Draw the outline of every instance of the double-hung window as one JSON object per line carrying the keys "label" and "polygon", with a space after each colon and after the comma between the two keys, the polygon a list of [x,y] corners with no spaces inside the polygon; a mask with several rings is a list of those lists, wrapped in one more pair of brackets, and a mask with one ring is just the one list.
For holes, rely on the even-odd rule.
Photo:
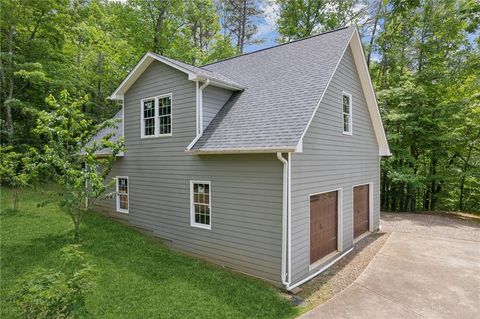
{"label": "double-hung window", "polygon": [[190,181],[191,207],[191,226],[208,229],[211,229],[211,183],[203,181]]}
{"label": "double-hung window", "polygon": [[143,136],[155,136],[156,134],[155,129],[156,131],[155,118],[155,99],[150,99],[146,100],[143,100],[143,104],[142,102],[143,108],[143,133],[142,131]]}
{"label": "double-hung window", "polygon": [[352,133],[352,97],[350,94],[343,92],[342,95],[342,107],[343,133],[346,134],[351,135]]}
{"label": "double-hung window", "polygon": [[170,96],[166,96],[157,98],[158,114],[158,127],[159,125],[158,131],[159,135],[166,135],[171,134],[171,96],[169,95]]}
{"label": "double-hung window", "polygon": [[117,176],[116,179],[116,210],[119,212],[128,213],[129,209],[129,188],[128,177],[124,176]]}
{"label": "double-hung window", "polygon": [[144,99],[141,102],[142,111],[141,126],[141,137],[144,138],[149,137],[170,136],[172,133],[172,94],[166,94],[160,96]]}

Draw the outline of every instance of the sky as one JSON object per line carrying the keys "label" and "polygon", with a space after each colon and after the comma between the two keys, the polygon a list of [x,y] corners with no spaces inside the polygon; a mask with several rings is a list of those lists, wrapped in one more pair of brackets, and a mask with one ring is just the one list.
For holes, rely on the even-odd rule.
{"label": "sky", "polygon": [[279,33],[276,30],[275,20],[276,21],[278,13],[278,6],[273,3],[267,4],[267,0],[262,0],[259,4],[260,9],[264,12],[263,16],[255,18],[254,21],[257,25],[258,29],[258,34],[254,37],[258,40],[262,40],[262,43],[258,44],[247,45],[245,48],[245,52],[250,52],[265,48],[271,47],[278,44]]}

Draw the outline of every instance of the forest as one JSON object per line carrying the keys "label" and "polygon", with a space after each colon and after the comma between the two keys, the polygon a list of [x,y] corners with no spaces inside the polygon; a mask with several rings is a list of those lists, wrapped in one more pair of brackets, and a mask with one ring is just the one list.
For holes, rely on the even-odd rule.
{"label": "forest", "polygon": [[[121,106],[108,97],[143,55],[150,51],[197,66],[245,53],[263,46],[268,42],[284,43],[348,25],[356,25],[361,33],[367,60],[391,150],[392,156],[381,159],[381,194],[382,209],[388,211],[429,211],[438,210],[480,212],[480,3],[476,0],[289,0],[269,1],[239,0],[0,0],[0,74],[1,154],[3,163],[8,158],[19,163],[10,165],[10,174],[22,174],[20,159],[33,150],[40,150],[45,142],[34,128],[41,112],[52,108],[47,96],[59,97],[67,90],[72,99],[85,99],[82,108],[83,115],[97,124],[112,117]],[[2,173],[2,186],[13,182]],[[267,35],[262,30],[267,24],[272,30]]]}

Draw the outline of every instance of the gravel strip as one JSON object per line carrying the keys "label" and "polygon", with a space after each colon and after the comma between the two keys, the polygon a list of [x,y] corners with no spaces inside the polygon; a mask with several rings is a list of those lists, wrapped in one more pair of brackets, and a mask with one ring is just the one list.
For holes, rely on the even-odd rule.
{"label": "gravel strip", "polygon": [[380,249],[388,238],[389,234],[384,232],[376,232],[364,238],[355,244],[353,251],[328,269],[313,279],[301,286],[302,291],[295,296],[298,298],[303,299],[302,312],[307,310],[328,300],[349,286],[360,275]]}

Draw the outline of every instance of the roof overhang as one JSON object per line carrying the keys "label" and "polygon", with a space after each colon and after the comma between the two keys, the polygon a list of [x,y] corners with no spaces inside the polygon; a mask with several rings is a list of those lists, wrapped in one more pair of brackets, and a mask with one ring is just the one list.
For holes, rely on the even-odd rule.
{"label": "roof overhang", "polygon": [[242,90],[245,88],[243,86],[230,83],[227,83],[217,79],[215,79],[205,75],[200,75],[185,68],[180,65],[174,63],[158,55],[148,52],[142,58],[112,94],[109,99],[116,100],[123,100],[124,94],[135,82],[148,67],[152,62],[157,61],[169,66],[184,73],[188,75],[188,79],[192,81],[205,81],[208,79],[210,80],[210,84],[216,86],[232,90]]}
{"label": "roof overhang", "polygon": [[240,91],[245,89],[245,87],[244,86],[223,82],[223,81],[206,76],[199,76],[195,75],[191,76],[190,73],[188,79],[195,82],[199,81],[203,81],[210,80],[209,84],[215,86],[231,90]]}
{"label": "roof overhang", "polygon": [[215,149],[201,150],[203,149],[195,150],[190,150],[186,149],[185,152],[195,155],[218,154],[239,154],[244,153],[242,154],[261,153],[275,153],[280,152],[284,153],[295,152],[295,148],[287,147],[253,147],[251,148],[229,148]]}
{"label": "roof overhang", "polygon": [[372,122],[376,138],[378,143],[380,156],[390,156],[392,155],[390,151],[386,135],[382,121],[375,93],[366,62],[363,48],[358,30],[356,28],[350,41],[350,45],[363,90]]}

